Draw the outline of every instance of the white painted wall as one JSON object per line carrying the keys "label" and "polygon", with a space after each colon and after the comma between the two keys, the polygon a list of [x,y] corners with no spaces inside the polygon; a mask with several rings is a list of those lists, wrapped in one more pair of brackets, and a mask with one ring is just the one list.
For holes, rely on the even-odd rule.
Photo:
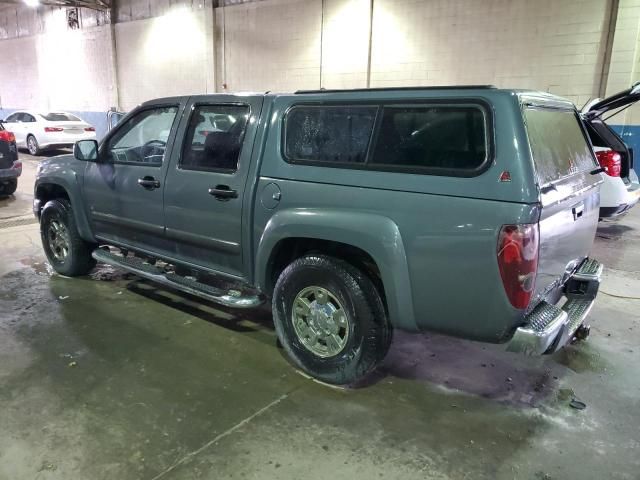
{"label": "white painted wall", "polygon": [[192,94],[201,94],[214,91],[214,76],[213,51],[209,46],[212,42],[212,10],[205,6],[190,8],[180,6],[159,17],[115,24],[120,107],[128,111],[143,101],[159,97]]}
{"label": "white painted wall", "polygon": [[320,80],[320,36],[321,0],[270,0],[216,9],[216,24],[220,31],[218,35],[221,41],[216,51],[218,64],[217,70],[222,73],[218,83],[218,91],[225,83],[228,91],[286,91],[308,88],[317,88]]}
{"label": "white painted wall", "polygon": [[608,2],[604,0],[559,1],[555,0],[496,0],[489,2],[480,2],[473,0],[434,0],[427,2],[417,2],[409,0],[379,0],[375,3],[374,14],[371,86],[475,84],[494,84],[501,87],[538,89],[565,96],[578,103],[584,102],[598,91],[608,19]]}
{"label": "white painted wall", "polygon": [[[611,0],[374,0],[372,28],[370,32],[371,0],[266,0],[213,9],[211,1],[163,0],[121,0],[116,3],[115,26],[100,26],[67,32],[60,9],[45,9],[40,19],[31,11],[17,10],[13,17],[0,7],[0,36],[27,35],[0,41],[0,108],[33,107],[104,111],[118,102],[126,110],[151,97],[225,91],[285,91],[310,88],[345,88],[387,86],[490,83],[503,87],[535,88],[566,96],[580,104],[597,94],[600,87]],[[640,79],[640,0],[620,0],[607,88],[610,94]],[[111,41],[117,48],[117,62],[110,61]],[[627,119],[640,124],[640,119],[630,112]]]}
{"label": "white painted wall", "polygon": [[[620,0],[619,14],[617,20],[607,86],[607,96],[628,88],[633,83],[640,80],[640,0]],[[616,116],[616,123],[640,125],[640,107],[635,106]]]}
{"label": "white painted wall", "polygon": [[64,10],[54,9],[49,11],[44,19],[47,25],[45,34],[3,40],[0,44],[0,108],[10,109],[21,108],[52,109],[62,109],[78,111],[105,111],[115,102],[116,82],[115,73],[111,64],[111,31],[109,27],[93,27],[81,30],[66,30]]}

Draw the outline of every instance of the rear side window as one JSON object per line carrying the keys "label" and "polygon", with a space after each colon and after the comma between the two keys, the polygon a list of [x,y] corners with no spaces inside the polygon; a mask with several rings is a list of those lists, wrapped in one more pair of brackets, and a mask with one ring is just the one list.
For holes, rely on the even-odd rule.
{"label": "rear side window", "polygon": [[597,167],[592,152],[581,127],[579,118],[575,112],[566,110],[535,108],[527,108],[524,114],[534,163],[540,186],[576,173],[586,171]]}
{"label": "rear side window", "polygon": [[471,106],[424,106],[410,107],[390,106],[383,109],[381,122],[371,163],[387,167],[397,167],[401,169],[476,170],[485,163],[487,156],[487,142],[484,113],[480,108]]}
{"label": "rear side window", "polygon": [[346,164],[357,165],[365,162],[377,110],[376,106],[299,106],[291,108],[286,117],[284,151],[286,160],[294,162],[305,162],[335,164]]}
{"label": "rear side window", "polygon": [[231,173],[236,171],[238,167],[238,161],[249,116],[249,105],[203,105],[195,108],[190,120],[182,155],[180,167],[189,170],[202,170],[221,171]]}
{"label": "rear side window", "polygon": [[50,112],[52,113],[42,114],[41,115],[44,119],[48,121],[81,121],[81,119],[73,115],[64,113],[58,113]]}

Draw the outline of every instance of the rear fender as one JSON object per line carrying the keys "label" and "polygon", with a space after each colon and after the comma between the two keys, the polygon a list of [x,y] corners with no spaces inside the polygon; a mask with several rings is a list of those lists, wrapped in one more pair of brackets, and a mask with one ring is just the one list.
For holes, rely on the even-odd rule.
{"label": "rear fender", "polygon": [[289,238],[305,238],[338,242],[362,249],[374,259],[380,272],[389,311],[389,321],[396,327],[407,330],[417,330],[414,314],[411,287],[405,250],[398,226],[390,219],[381,215],[358,212],[356,213],[330,209],[314,209],[302,208],[283,210],[278,212],[269,220],[261,236],[257,249],[255,279],[257,286],[263,290],[268,283],[268,263],[277,244],[282,240]]}

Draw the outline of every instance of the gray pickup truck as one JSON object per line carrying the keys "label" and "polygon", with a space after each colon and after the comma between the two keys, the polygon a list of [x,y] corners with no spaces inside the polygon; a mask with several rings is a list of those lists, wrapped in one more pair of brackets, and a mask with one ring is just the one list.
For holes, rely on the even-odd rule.
{"label": "gray pickup truck", "polygon": [[551,353],[589,332],[585,320],[597,293],[603,266],[588,257],[598,223],[600,171],[584,126],[572,102],[545,93],[474,87],[302,91],[291,94],[208,95],[158,99],[145,103],[125,116],[100,144],[90,140],[76,143],[73,156],[60,156],[41,163],[35,186],[34,214],[39,217],[44,251],[55,271],[67,276],[86,275],[98,261],[122,268],[148,279],[233,308],[255,307],[270,299],[277,336],[293,362],[307,373],[327,383],[346,384],[362,378],[382,360],[390,347],[393,329],[431,331],[487,342],[506,344],[509,350],[531,354]]}

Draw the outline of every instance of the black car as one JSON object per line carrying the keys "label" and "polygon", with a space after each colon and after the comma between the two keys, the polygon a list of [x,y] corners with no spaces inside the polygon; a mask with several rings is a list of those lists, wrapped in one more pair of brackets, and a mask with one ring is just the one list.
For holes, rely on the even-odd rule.
{"label": "black car", "polygon": [[6,130],[0,122],[0,196],[6,196],[11,195],[17,190],[18,178],[22,172],[22,164],[18,159],[18,155],[15,138],[14,134]]}

